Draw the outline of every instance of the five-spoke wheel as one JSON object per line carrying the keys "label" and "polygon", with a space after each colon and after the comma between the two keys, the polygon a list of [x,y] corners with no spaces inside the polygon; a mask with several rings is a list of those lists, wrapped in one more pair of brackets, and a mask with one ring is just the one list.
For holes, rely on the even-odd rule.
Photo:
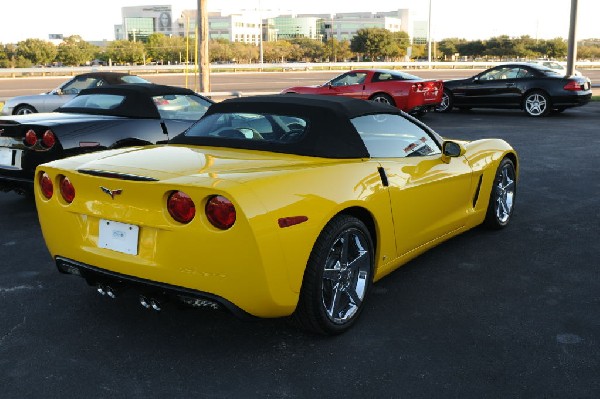
{"label": "five-spoke wheel", "polygon": [[549,113],[552,108],[550,99],[549,99],[548,95],[543,92],[539,91],[534,91],[526,95],[524,102],[524,109],[527,114],[534,117],[543,116]]}
{"label": "five-spoke wheel", "polygon": [[372,240],[369,232],[364,223],[354,217],[346,215],[339,215],[330,221],[319,236],[309,259],[297,308],[292,319],[307,330],[323,334],[339,334],[350,328],[362,311],[364,302],[372,281],[374,257]]}
{"label": "five-spoke wheel", "polygon": [[485,223],[488,227],[499,229],[508,225],[514,208],[514,203],[516,191],[516,173],[514,164],[510,159],[504,158],[501,162],[497,170],[491,192],[489,205],[486,216]]}

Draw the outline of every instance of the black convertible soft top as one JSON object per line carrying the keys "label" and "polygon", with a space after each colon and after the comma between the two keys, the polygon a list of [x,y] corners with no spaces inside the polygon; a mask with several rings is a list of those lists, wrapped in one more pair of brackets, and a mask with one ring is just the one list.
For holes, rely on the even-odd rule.
{"label": "black convertible soft top", "polygon": [[152,97],[167,95],[197,95],[194,91],[184,88],[165,85],[160,85],[149,83],[132,83],[130,84],[109,85],[86,89],[82,90],[78,96],[97,94],[111,94],[124,96],[125,100],[116,108],[108,110],[104,109],[76,108],[70,107],[68,102],[54,112],[79,113],[94,113],[104,115],[118,116],[134,118],[141,118],[160,119],[160,116]]}
{"label": "black convertible soft top", "polygon": [[330,158],[368,158],[369,154],[360,136],[350,120],[359,116],[385,113],[406,115],[394,106],[363,100],[333,96],[294,94],[271,95],[246,97],[225,100],[212,105],[200,121],[212,114],[231,113],[242,113],[273,114],[299,117],[308,121],[308,128],[307,133],[300,141],[291,143],[277,143],[253,140],[232,140],[216,137],[208,137],[188,136],[184,133],[174,138],[170,142],[176,144],[183,144],[230,147],[261,150],[311,156]]}

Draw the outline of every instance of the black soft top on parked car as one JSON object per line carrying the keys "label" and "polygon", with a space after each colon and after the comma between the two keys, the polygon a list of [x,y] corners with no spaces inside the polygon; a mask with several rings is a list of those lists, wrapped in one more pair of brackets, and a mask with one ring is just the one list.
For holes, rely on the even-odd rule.
{"label": "black soft top on parked car", "polygon": [[336,96],[293,94],[280,94],[229,99],[212,105],[197,125],[202,124],[203,120],[214,114],[248,114],[277,115],[301,118],[307,121],[306,133],[301,140],[288,143],[254,140],[232,140],[227,138],[200,136],[194,135],[194,126],[182,134],[172,139],[169,143],[253,149],[327,158],[368,158],[369,154],[351,119],[359,116],[381,114],[394,114],[408,116],[397,108],[386,104]]}
{"label": "black soft top on parked car", "polygon": [[134,118],[140,118],[161,119],[160,115],[154,102],[152,97],[170,95],[197,95],[194,91],[185,88],[147,83],[134,83],[130,84],[124,84],[103,86],[82,90],[76,98],[86,95],[100,94],[111,95],[119,95],[125,98],[117,107],[109,109],[95,109],[75,107],[70,107],[70,101],[59,108],[54,112],[73,113],[96,113],[102,115],[120,116]]}

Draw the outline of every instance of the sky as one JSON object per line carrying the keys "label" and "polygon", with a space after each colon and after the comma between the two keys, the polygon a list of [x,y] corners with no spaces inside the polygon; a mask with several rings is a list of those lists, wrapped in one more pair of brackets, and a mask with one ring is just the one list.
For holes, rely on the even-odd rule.
{"label": "sky", "polygon": [[[295,1],[272,0],[207,0],[208,11],[221,11],[225,13],[247,10],[279,11],[283,14],[296,13],[324,13],[368,11],[390,11],[406,8],[413,10],[414,20],[427,20],[431,2],[431,35],[433,40],[454,37],[464,38],[468,40],[484,39],[504,34],[514,37],[528,35],[534,38],[547,39],[558,37],[568,38],[570,18],[571,0],[504,0],[500,1],[478,0],[306,0]],[[174,17],[180,15],[181,10],[197,8],[197,0],[109,0],[89,2],[84,0],[3,0],[0,8],[2,12],[2,23],[0,27],[0,44],[14,43],[29,38],[48,39],[48,34],[79,35],[86,41],[114,40],[114,25],[121,23],[121,7],[145,5],[172,5]],[[578,0],[578,18],[577,39],[600,38],[600,0]]]}

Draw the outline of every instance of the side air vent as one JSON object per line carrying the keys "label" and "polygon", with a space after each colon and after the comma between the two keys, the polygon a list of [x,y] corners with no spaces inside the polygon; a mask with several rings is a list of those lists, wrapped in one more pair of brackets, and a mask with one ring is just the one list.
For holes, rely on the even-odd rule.
{"label": "side air vent", "polygon": [[478,200],[479,195],[482,182],[482,179],[483,175],[480,175],[478,182],[477,188],[476,188],[473,200],[473,207],[474,209],[476,205]]}
{"label": "side air vent", "polygon": [[110,178],[123,180],[140,181],[159,181],[158,179],[150,177],[137,175],[120,173],[104,171],[94,170],[78,170],[79,173],[86,174],[94,176]]}

